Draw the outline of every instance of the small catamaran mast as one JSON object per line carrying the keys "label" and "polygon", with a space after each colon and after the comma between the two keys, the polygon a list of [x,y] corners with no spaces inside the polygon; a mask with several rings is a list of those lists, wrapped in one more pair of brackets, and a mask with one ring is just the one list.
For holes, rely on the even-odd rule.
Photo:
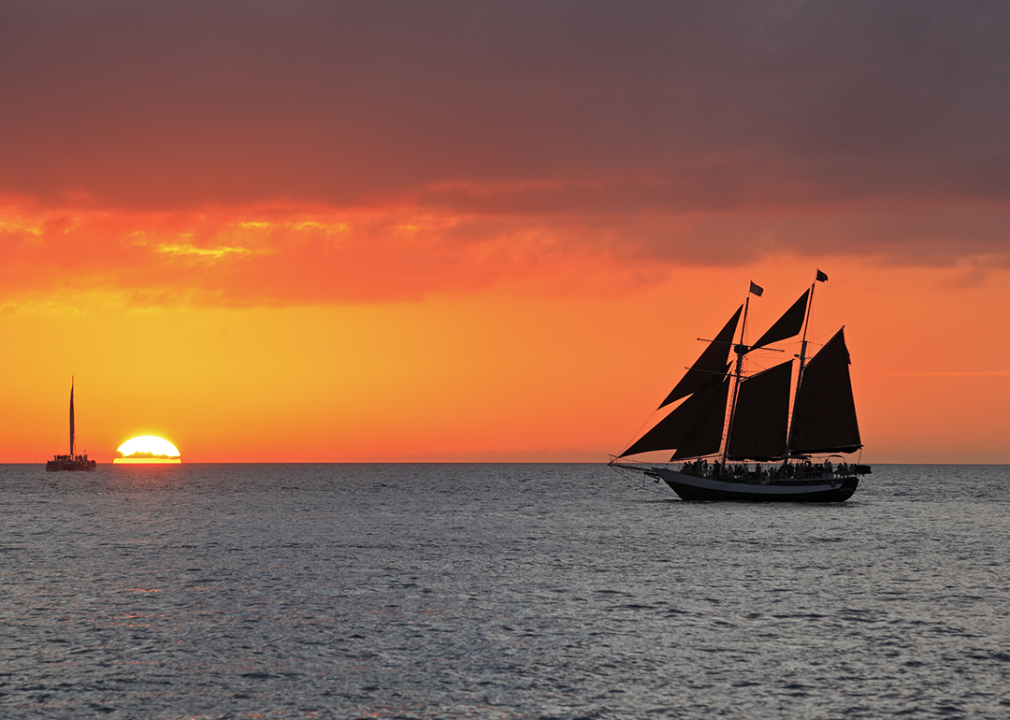
{"label": "small catamaran mast", "polygon": [[60,453],[54,455],[52,459],[46,462],[46,471],[91,471],[96,469],[97,462],[88,458],[86,450],[83,454],[78,455],[76,451],[76,437],[74,395],[74,379],[72,375],[69,409],[69,454],[65,455]]}
{"label": "small catamaran mast", "polygon": [[70,441],[70,458],[74,457],[75,453],[75,423],[74,400],[74,380],[72,375],[72,385],[70,397],[69,419]]}

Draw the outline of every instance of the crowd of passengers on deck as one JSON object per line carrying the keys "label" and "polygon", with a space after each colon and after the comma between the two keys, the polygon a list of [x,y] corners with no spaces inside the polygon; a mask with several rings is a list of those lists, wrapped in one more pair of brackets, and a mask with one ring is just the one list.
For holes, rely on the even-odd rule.
{"label": "crowd of passengers on deck", "polygon": [[821,463],[814,464],[809,459],[799,463],[784,462],[781,466],[769,466],[763,469],[760,463],[755,464],[752,471],[747,464],[728,464],[724,465],[717,461],[710,464],[707,460],[699,458],[697,461],[684,463],[680,473],[702,477],[710,477],[758,482],[781,479],[798,479],[839,475],[844,476],[849,474],[849,465],[844,462],[835,467],[828,458]]}

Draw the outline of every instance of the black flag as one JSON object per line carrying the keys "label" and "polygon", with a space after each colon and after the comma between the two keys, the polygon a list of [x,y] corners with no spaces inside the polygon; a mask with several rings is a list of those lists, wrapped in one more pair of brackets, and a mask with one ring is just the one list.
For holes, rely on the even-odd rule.
{"label": "black flag", "polygon": [[824,282],[828,280],[828,276],[823,272],[818,269],[817,271],[816,280],[822,282]]}

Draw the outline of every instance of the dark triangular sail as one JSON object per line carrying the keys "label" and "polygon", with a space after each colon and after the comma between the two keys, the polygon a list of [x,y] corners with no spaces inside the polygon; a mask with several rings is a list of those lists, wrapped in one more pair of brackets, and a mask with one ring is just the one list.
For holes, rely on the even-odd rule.
{"label": "dark triangular sail", "polygon": [[[692,395],[628,448],[620,457],[658,450],[672,450],[680,447],[691,433],[716,397],[726,379],[725,373],[729,367],[724,365],[718,375],[708,375],[708,383]],[[720,419],[720,436],[724,419]],[[722,405],[725,407],[725,398]]]}
{"label": "dark triangular sail", "polygon": [[786,453],[790,387],[793,364],[791,360],[743,380],[740,385],[729,435],[728,458],[734,460],[748,459],[765,461],[784,457]]}
{"label": "dark triangular sail", "polygon": [[716,453],[720,448],[725,421],[725,416],[728,397],[729,381],[728,376],[719,385],[688,435],[677,449],[671,460],[701,456]]}
{"label": "dark triangular sail", "polygon": [[843,329],[838,331],[816,356],[811,359],[804,370],[797,396],[793,420],[791,451],[795,453],[836,452],[853,452],[862,447],[856,415],[849,371],[850,357],[844,341]]}
{"label": "dark triangular sail", "polygon": [[793,337],[800,333],[805,317],[810,290],[807,290],[772,327],[768,329],[755,344],[751,346],[751,350],[757,349],[778,341]]}
{"label": "dark triangular sail", "polygon": [[715,373],[720,374],[724,373],[729,351],[732,344],[734,335],[742,310],[741,306],[703,353],[661,404],[660,409],[673,402],[696,392],[710,381]]}

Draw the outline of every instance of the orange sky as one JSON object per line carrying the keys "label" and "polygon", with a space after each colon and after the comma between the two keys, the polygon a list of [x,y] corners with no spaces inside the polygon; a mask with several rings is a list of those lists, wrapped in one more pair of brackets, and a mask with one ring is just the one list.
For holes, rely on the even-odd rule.
{"label": "orange sky", "polygon": [[831,277],[817,288],[812,326],[820,337],[845,324],[865,452],[868,462],[1010,462],[1010,192],[1006,37],[1010,11],[1000,7],[726,2],[684,8],[662,3],[151,3],[8,2],[0,10],[0,309],[0,462],[39,462],[64,448],[69,380],[75,375],[80,445],[103,463],[132,435],[159,434],[177,445],[185,461],[598,460],[624,449],[701,348],[694,338],[712,336],[743,300],[751,279],[767,289],[752,305],[751,328],[759,334],[807,288],[817,267]]}

